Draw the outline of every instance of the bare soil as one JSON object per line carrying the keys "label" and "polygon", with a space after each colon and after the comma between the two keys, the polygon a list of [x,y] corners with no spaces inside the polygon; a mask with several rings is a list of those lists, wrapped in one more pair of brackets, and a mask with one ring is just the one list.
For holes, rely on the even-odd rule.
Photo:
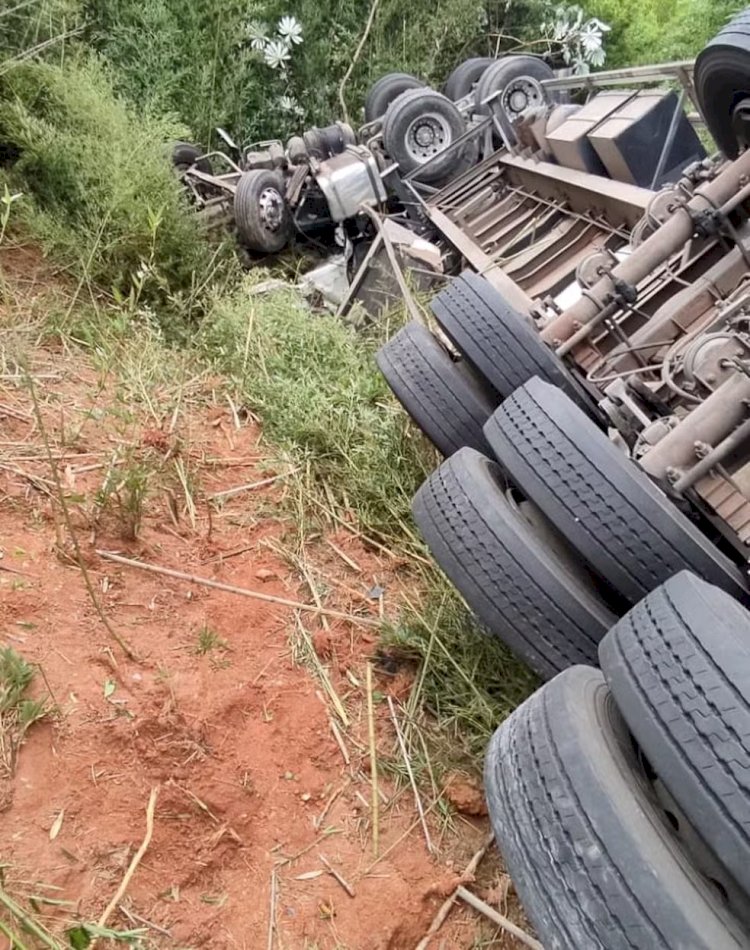
{"label": "bare soil", "polygon": [[[282,500],[291,489],[282,464],[271,462],[256,421],[233,412],[215,379],[194,381],[177,410],[161,415],[164,394],[156,388],[136,403],[119,377],[70,352],[36,349],[32,367],[42,417],[88,573],[104,616],[136,655],[130,660],[105,629],[76,562],[30,393],[11,369],[0,376],[0,638],[39,668],[32,692],[50,696],[55,711],[29,731],[11,778],[0,784],[0,852],[5,890],[27,906],[31,894],[71,904],[35,903],[42,920],[58,936],[75,920],[96,921],[116,890],[146,830],[146,805],[152,789],[158,789],[153,838],[109,926],[145,928],[147,945],[168,948],[357,948],[414,948],[489,830],[477,787],[454,776],[446,799],[421,791],[437,853],[429,855],[410,788],[385,767],[400,758],[384,696],[406,696],[413,672],[380,663],[377,628],[359,625],[357,618],[393,614],[408,574],[399,562],[341,526],[311,542],[303,553],[308,578],[281,553],[299,535]],[[330,619],[113,564],[97,556],[99,548],[271,595],[314,604],[310,581],[327,606],[352,615],[353,621]],[[486,928],[469,909],[457,905],[430,947],[520,947],[520,943]],[[96,505],[115,458],[123,475],[137,465],[150,474],[137,537],[130,541],[125,487]],[[379,847],[374,851],[365,681],[366,662],[374,663],[377,748],[381,761]],[[491,848],[476,889],[481,894],[506,882]],[[210,495],[276,476],[277,481],[210,503]],[[319,673],[322,667],[346,712],[343,721]],[[353,897],[326,868],[325,858],[351,888]],[[311,642],[317,662],[301,662]],[[375,586],[385,591],[382,601],[369,599]]]}

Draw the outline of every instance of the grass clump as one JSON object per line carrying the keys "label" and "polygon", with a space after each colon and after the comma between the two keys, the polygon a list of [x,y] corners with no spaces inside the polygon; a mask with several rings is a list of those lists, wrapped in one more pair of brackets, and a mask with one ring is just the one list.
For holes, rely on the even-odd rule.
{"label": "grass clump", "polygon": [[31,726],[47,714],[47,707],[44,701],[32,700],[25,695],[34,677],[33,667],[25,661],[23,657],[10,647],[1,647],[0,652],[0,778],[7,778],[12,775],[18,750]]}
{"label": "grass clump", "polygon": [[426,569],[421,572],[418,588],[422,593],[421,601],[407,604],[398,622],[384,631],[384,646],[404,658],[416,662],[418,670],[408,705],[411,715],[417,717],[420,705],[427,706],[440,728],[439,743],[443,758],[453,764],[482,760],[490,737],[499,724],[539,685],[536,676],[496,638],[482,631],[457,592],[442,574],[435,570]]}
{"label": "grass clump", "polygon": [[173,119],[138,116],[132,108],[114,94],[107,70],[94,59],[73,56],[62,66],[36,62],[18,64],[4,78],[0,90],[0,141],[11,147],[17,159],[0,171],[12,188],[25,194],[17,209],[26,229],[53,256],[84,280],[99,286],[132,312],[158,317],[162,324],[189,319],[198,302],[196,288],[211,264],[211,251],[169,165],[169,143],[187,134]]}
{"label": "grass clump", "polygon": [[217,300],[203,324],[197,342],[218,371],[230,377],[239,402],[262,418],[265,436],[291,456],[305,471],[309,467],[312,481],[346,510],[354,510],[365,529],[389,538],[401,536],[408,523],[411,497],[434,465],[435,456],[407,425],[404,414],[395,407],[385,382],[373,359],[378,340],[360,336],[332,315],[311,315],[293,287],[266,294],[254,294],[252,277],[231,296]]}

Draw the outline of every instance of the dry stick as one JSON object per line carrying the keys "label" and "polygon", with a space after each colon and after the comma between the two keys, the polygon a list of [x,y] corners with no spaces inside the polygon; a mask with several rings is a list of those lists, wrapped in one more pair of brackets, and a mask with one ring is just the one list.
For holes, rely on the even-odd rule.
{"label": "dry stick", "polygon": [[238,494],[268,486],[280,480],[290,477],[299,471],[299,466],[291,471],[283,473],[255,482],[242,485],[236,487],[211,494],[208,498],[215,500],[232,497]]}
{"label": "dry stick", "polygon": [[343,758],[346,765],[350,765],[350,756],[337,725],[332,717],[329,717],[329,722],[331,730],[341,752]]}
{"label": "dry stick", "polygon": [[356,893],[352,887],[336,870],[322,853],[319,853],[319,859],[330,873],[347,893],[352,898],[356,898]]}
{"label": "dry stick", "polygon": [[371,815],[372,819],[372,830],[373,854],[377,859],[379,852],[379,806],[377,760],[377,754],[376,750],[372,682],[372,667],[368,661],[366,668],[367,709],[370,752],[370,762],[372,797]]}
{"label": "dry stick", "polygon": [[171,577],[201,586],[208,587],[266,602],[295,609],[324,615],[364,626],[375,627],[380,626],[380,621],[375,619],[362,618],[355,615],[299,602],[219,582],[173,569],[138,561],[110,552],[96,549],[96,553],[104,559],[148,572]]}
{"label": "dry stick", "polygon": [[58,501],[61,507],[64,522],[74,549],[76,560],[92,603],[103,625],[108,633],[120,647],[129,659],[138,661],[138,656],[122,636],[115,631],[105,614],[97,596],[87,570],[72,522],[66,500],[57,465],[53,457],[49,441],[37,397],[35,386],[31,378],[27,376],[27,382],[30,392],[37,424],[41,434],[46,454],[53,476]]}
{"label": "dry stick", "polygon": [[324,538],[325,543],[349,566],[357,573],[362,573],[362,569],[349,555],[327,538]]}
{"label": "dry stick", "polygon": [[387,699],[390,713],[396,733],[398,742],[412,788],[416,805],[422,825],[428,852],[432,854],[434,850],[417,786],[400,726],[397,717],[392,697],[389,695]]}
{"label": "dry stick", "polygon": [[[132,860],[115,894],[98,921],[98,928],[104,928],[113,912],[124,896],[135,872],[149,846],[153,834],[155,810],[159,789],[157,785],[151,791],[146,811],[146,832],[143,840]],[[90,946],[94,947],[94,941]]]}
{"label": "dry stick", "polygon": [[[427,932],[414,950],[426,950],[431,939],[441,928],[454,904],[458,896],[457,889],[442,903]],[[473,876],[477,868],[493,841],[493,834],[489,833],[485,838],[482,845],[469,862],[461,877]]]}
{"label": "dry stick", "polygon": [[361,54],[372,28],[377,10],[380,0],[373,0],[368,18],[364,31],[357,47],[354,53],[350,64],[339,86],[338,95],[342,110],[344,122],[349,123],[349,117],[343,93]]}
{"label": "dry stick", "polygon": [[276,888],[277,881],[276,874],[276,868],[272,869],[271,882],[270,907],[268,937],[267,946],[268,950],[272,950],[274,940],[275,922]]}
{"label": "dry stick", "polygon": [[521,942],[532,950],[544,950],[542,944],[516,925],[507,918],[499,913],[463,886],[459,886],[456,891],[457,895],[464,901],[476,910],[481,913],[498,926],[514,936]]}

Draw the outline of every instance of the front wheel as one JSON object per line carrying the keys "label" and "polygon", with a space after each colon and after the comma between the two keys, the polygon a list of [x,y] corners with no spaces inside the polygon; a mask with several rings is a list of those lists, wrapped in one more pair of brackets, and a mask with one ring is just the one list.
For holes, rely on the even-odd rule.
{"label": "front wheel", "polygon": [[418,176],[420,181],[432,183],[442,182],[466,169],[466,148],[447,150],[466,130],[465,120],[453,102],[445,96],[431,89],[419,89],[403,93],[390,106],[383,124],[383,140],[386,151],[392,160],[397,163],[403,175],[425,168]]}
{"label": "front wheel", "polygon": [[266,170],[252,170],[242,174],[236,188],[234,203],[234,216],[238,233],[243,243],[249,250],[265,254],[276,253],[282,250],[290,241],[293,228],[291,214],[283,195],[281,181],[276,173]]}

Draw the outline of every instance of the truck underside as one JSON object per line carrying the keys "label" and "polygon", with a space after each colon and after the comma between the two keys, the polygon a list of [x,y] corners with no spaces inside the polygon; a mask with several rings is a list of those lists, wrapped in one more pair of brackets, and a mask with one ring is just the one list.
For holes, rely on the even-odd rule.
{"label": "truck underside", "polygon": [[[526,148],[521,141],[500,151],[425,201],[424,210],[432,225],[468,265],[495,288],[509,307],[538,330],[540,344],[549,347],[569,367],[595,407],[601,425],[615,431],[618,443],[674,500],[707,518],[738,560],[745,564],[750,536],[750,152],[729,161],[721,155],[688,163],[673,180],[657,190],[555,162],[542,138],[542,148]],[[685,91],[678,102],[679,122],[684,122],[683,102],[696,102],[692,63],[597,75],[589,80],[603,86],[681,77]],[[666,151],[671,145],[662,138],[654,147]],[[549,81],[550,93],[564,82]],[[630,91],[631,103],[640,95]]]}

